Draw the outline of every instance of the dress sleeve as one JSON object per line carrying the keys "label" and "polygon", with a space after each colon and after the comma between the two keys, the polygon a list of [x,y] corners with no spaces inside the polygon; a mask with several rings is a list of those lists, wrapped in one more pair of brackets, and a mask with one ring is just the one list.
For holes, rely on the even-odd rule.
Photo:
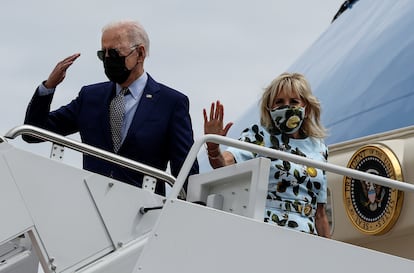
{"label": "dress sleeve", "polygon": [[[254,125],[249,128],[246,128],[241,134],[239,140],[242,141],[260,145],[264,146],[264,139],[263,132],[258,128],[261,128],[257,125]],[[237,164],[238,161],[238,163],[246,161],[258,157],[255,153],[248,151],[232,147],[229,147],[226,151],[231,152],[234,157]]]}

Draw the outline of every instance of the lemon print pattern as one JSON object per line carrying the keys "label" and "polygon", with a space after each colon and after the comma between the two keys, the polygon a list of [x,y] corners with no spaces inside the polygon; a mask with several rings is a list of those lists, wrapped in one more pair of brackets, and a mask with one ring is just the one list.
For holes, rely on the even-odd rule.
{"label": "lemon print pattern", "polygon": [[[264,216],[264,221],[270,224],[289,228],[312,234],[316,234],[315,215],[317,203],[327,203],[327,184],[325,171],[297,163],[283,160],[278,158],[268,158],[271,160],[269,178],[268,191]],[[294,139],[278,131],[270,131],[259,125],[255,124],[242,132],[239,140],[262,146],[263,146],[319,161],[326,162],[328,155],[328,151],[326,146],[322,140],[309,137],[301,139]],[[234,155],[236,162],[242,162],[262,156],[259,154],[230,147],[226,150]],[[297,122],[300,121],[300,117],[295,113],[287,119],[285,125],[291,127],[298,126]]]}
{"label": "lemon print pattern", "polygon": [[291,116],[287,121],[286,125],[289,129],[293,129],[297,127],[299,125],[300,119],[299,117],[295,115],[296,116]]}
{"label": "lemon print pattern", "polygon": [[307,167],[306,170],[307,174],[311,177],[316,177],[317,173],[317,170],[315,168],[311,167]]}

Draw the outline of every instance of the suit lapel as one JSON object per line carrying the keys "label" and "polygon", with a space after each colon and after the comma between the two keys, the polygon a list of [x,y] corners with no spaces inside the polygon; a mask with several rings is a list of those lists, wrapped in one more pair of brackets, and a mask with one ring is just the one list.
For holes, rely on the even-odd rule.
{"label": "suit lapel", "polygon": [[130,132],[133,132],[134,130],[138,130],[143,127],[143,124],[150,114],[152,114],[157,101],[158,101],[160,94],[160,88],[159,84],[152,79],[148,73],[148,78],[147,83],[144,89],[133,119],[127,134],[125,141],[125,143],[130,135]]}

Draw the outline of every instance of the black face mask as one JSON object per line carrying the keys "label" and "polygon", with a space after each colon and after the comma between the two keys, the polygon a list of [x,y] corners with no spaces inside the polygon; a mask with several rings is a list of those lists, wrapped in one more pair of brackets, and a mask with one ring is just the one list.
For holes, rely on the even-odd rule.
{"label": "black face mask", "polygon": [[125,65],[125,60],[126,56],[120,56],[118,57],[105,57],[103,61],[104,65],[105,73],[109,80],[117,83],[120,84],[124,83],[128,78],[132,70],[128,70]]}

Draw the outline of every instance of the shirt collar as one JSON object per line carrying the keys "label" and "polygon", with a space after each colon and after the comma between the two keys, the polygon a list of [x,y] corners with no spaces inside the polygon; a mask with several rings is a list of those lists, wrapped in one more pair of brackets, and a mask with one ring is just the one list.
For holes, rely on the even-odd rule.
{"label": "shirt collar", "polygon": [[[130,94],[132,95],[134,99],[139,99],[141,96],[146,85],[148,78],[148,76],[146,72],[144,70],[144,72],[138,79],[131,83],[132,84],[128,87],[129,89]],[[118,94],[122,88],[119,84],[116,84],[116,94]]]}

